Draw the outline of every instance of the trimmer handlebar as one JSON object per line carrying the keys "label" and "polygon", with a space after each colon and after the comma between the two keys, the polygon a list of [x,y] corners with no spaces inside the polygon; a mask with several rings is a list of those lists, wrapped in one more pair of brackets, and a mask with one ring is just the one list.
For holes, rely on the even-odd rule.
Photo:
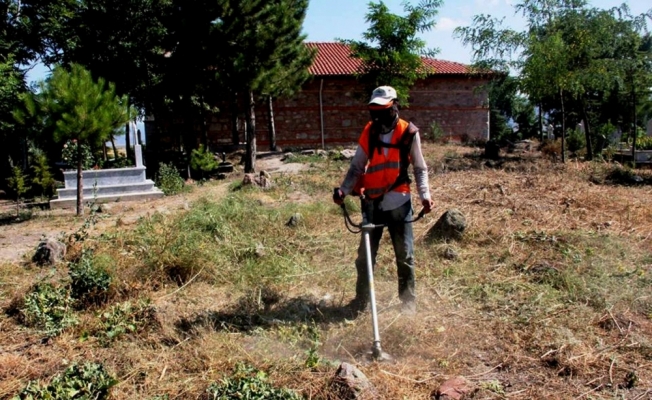
{"label": "trimmer handlebar", "polygon": [[[334,188],[333,198],[334,200],[338,199],[343,201],[339,205],[343,212],[344,217],[347,228],[350,232],[355,233],[359,233],[361,229],[365,226],[362,222],[357,224],[352,221],[344,203],[343,198],[340,194],[339,188]],[[412,223],[416,222],[424,217],[426,213],[424,208],[422,208],[417,217],[409,221],[406,221],[406,223]],[[382,227],[386,225],[378,224],[370,224],[366,227],[373,228]],[[352,230],[351,227],[354,227],[360,230],[356,231]]]}

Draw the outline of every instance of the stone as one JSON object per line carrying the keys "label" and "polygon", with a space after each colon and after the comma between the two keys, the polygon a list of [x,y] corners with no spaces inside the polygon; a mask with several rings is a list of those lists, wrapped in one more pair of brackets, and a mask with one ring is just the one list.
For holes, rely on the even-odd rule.
{"label": "stone", "polygon": [[370,400],[379,398],[377,391],[373,385],[364,374],[364,373],[354,366],[348,363],[344,362],[339,367],[331,383],[331,390],[336,398],[350,400]]}
{"label": "stone", "polygon": [[426,236],[430,239],[439,239],[448,240],[453,239],[457,240],[461,239],[466,228],[466,219],[462,212],[456,209],[450,209],[445,212],[428,232]]}
{"label": "stone", "polygon": [[449,246],[444,250],[443,257],[449,260],[457,260],[459,257],[459,255],[457,251],[453,248]]}
{"label": "stone", "polygon": [[285,153],[281,159],[281,161],[289,161],[297,157],[291,152],[287,152],[289,153]]}
{"label": "stone", "polygon": [[462,377],[455,377],[446,381],[436,390],[431,395],[431,400],[464,400],[468,395],[474,391],[472,384]]}
{"label": "stone", "polygon": [[254,174],[245,174],[242,182],[243,186],[251,185],[259,187],[264,190],[272,189],[273,183],[271,179],[271,175],[265,171],[261,171],[258,175]]}
{"label": "stone", "polygon": [[219,173],[223,174],[230,173],[234,171],[234,165],[230,162],[220,162],[217,167],[216,172],[216,173],[221,174]]}
{"label": "stone", "polygon": [[51,266],[62,260],[66,254],[66,245],[63,243],[53,239],[42,239],[38,245],[35,253],[32,258],[32,261],[38,265],[43,266],[47,265]]}
{"label": "stone", "polygon": [[302,219],[302,215],[299,213],[295,213],[288,221],[286,224],[286,226],[290,227],[294,227],[298,226]]}
{"label": "stone", "polygon": [[340,152],[340,154],[343,159],[348,160],[352,159],[355,155],[355,150],[349,149],[345,149]]}

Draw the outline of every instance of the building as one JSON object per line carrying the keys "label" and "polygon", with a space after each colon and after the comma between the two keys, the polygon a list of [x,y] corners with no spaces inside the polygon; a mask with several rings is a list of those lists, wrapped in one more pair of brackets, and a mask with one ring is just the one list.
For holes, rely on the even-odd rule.
{"label": "building", "polygon": [[[354,75],[361,65],[359,60],[351,58],[348,46],[339,43],[307,42],[307,46],[317,50],[316,59],[310,69],[312,77],[294,97],[274,100],[273,105],[277,145],[281,147],[324,147],[355,143],[368,119],[366,104],[369,95],[357,81]],[[423,60],[435,69],[435,73],[417,82],[410,93],[410,107],[401,111],[401,116],[417,125],[423,134],[429,133],[435,123],[444,135],[455,141],[474,140],[487,140],[489,136],[489,113],[487,92],[482,88],[490,80],[488,76],[472,72],[468,66],[458,63],[432,59]],[[208,125],[207,134],[209,146],[213,151],[233,144],[233,133],[234,119],[226,112],[214,116]],[[268,141],[267,105],[261,104],[256,110],[256,136],[258,149],[267,150]],[[163,139],[161,143],[180,143],[179,139],[165,140],[166,134],[158,121],[150,121],[146,126],[148,149],[150,155],[158,150],[151,145]],[[239,119],[237,125],[240,143],[245,139],[243,119]],[[151,141],[149,135],[158,135]]]}

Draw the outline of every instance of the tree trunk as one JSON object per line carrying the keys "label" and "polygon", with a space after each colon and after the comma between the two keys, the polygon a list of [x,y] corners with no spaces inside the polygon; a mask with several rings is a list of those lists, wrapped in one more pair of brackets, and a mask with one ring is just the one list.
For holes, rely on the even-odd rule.
{"label": "tree trunk", "polygon": [[249,91],[247,96],[246,117],[246,121],[247,125],[246,130],[246,144],[245,167],[245,173],[255,173],[256,146],[255,125],[255,105],[253,92]]}
{"label": "tree trunk", "polygon": [[632,79],[632,101],[633,105],[632,109],[633,113],[633,124],[632,147],[632,166],[635,170],[636,166],[636,154],[637,138],[638,134],[637,129],[637,125],[636,102],[636,92],[634,87],[633,76]]}
{"label": "tree trunk", "polygon": [[235,95],[231,103],[231,118],[232,140],[232,144],[237,148],[240,142],[239,138],[238,123],[238,106],[237,95]]}
{"label": "tree trunk", "polygon": [[82,143],[78,139],[77,144],[77,204],[77,216],[82,216],[84,212],[83,199],[83,179],[82,148]]}
{"label": "tree trunk", "polygon": [[586,142],[586,146],[587,154],[585,160],[590,161],[593,159],[593,148],[592,144],[590,124],[586,107],[584,100],[583,99],[581,104],[584,127]]}
{"label": "tree trunk", "polygon": [[562,111],[562,127],[561,148],[561,157],[562,163],[565,163],[566,159],[565,154],[565,144],[566,118],[563,95],[563,90],[560,89],[560,95]]}
{"label": "tree trunk", "polygon": [[269,145],[270,151],[276,151],[277,146],[276,145],[276,138],[274,118],[273,104],[273,100],[272,96],[268,96],[268,118],[269,140]]}
{"label": "tree trunk", "polygon": [[118,152],[115,143],[115,138],[113,134],[111,134],[110,139],[113,151],[114,159],[115,160],[117,160],[118,156]]}
{"label": "tree trunk", "polygon": [[126,158],[129,160],[131,160],[131,154],[130,141],[129,126],[129,122],[127,122],[125,128],[125,136],[126,154]]}
{"label": "tree trunk", "polygon": [[543,122],[542,114],[543,115],[542,105],[543,104],[539,103],[538,108],[539,108],[538,119],[539,124],[540,140],[542,142],[544,141]]}

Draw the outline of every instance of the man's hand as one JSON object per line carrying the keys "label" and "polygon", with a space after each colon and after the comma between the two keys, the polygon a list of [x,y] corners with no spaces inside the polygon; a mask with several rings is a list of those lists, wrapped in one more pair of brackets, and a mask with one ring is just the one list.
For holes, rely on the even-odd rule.
{"label": "man's hand", "polygon": [[339,188],[335,188],[333,192],[333,202],[338,205],[342,205],[343,204],[345,195],[343,193]]}
{"label": "man's hand", "polygon": [[434,207],[434,201],[430,199],[424,199],[423,201],[422,199],[423,212],[426,214],[430,213]]}

